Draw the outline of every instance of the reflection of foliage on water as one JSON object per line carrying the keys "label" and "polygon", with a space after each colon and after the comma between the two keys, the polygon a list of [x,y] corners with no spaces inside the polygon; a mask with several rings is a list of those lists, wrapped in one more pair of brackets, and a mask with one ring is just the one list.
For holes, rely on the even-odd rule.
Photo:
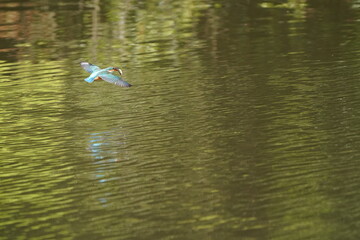
{"label": "reflection of foliage on water", "polygon": [[65,215],[70,220],[75,210],[68,206],[76,204],[75,200],[63,196],[74,191],[74,178],[72,173],[74,169],[69,156],[75,156],[71,151],[75,144],[70,144],[73,140],[66,125],[64,117],[66,110],[63,76],[69,73],[58,68],[63,62],[47,60],[35,64],[29,61],[20,61],[15,64],[0,61],[1,103],[0,113],[1,131],[0,143],[1,147],[1,166],[0,203],[1,207],[0,216],[1,221],[0,230],[2,236],[21,236],[25,238],[29,236],[37,236],[37,231],[45,233],[49,239],[58,236],[64,236],[69,234],[69,227],[66,223],[61,226],[48,224],[53,221],[57,221]]}
{"label": "reflection of foliage on water", "polygon": [[[274,3],[266,1],[252,1],[244,0],[240,1],[190,0],[164,1],[133,1],[129,0],[117,1],[95,1],[81,1],[69,3],[68,1],[51,1],[46,2],[34,1],[30,4],[17,3],[20,11],[8,11],[3,20],[14,27],[4,34],[20,41],[17,45],[21,58],[43,59],[56,58],[64,58],[79,61],[79,56],[71,51],[79,48],[83,50],[80,58],[90,58],[106,63],[117,61],[134,66],[141,66],[154,65],[159,66],[159,62],[166,64],[179,65],[179,61],[185,61],[197,49],[204,45],[204,39],[211,39],[212,45],[211,51],[216,51],[216,46],[217,39],[226,37],[233,38],[227,31],[227,25],[237,22],[236,19],[242,18],[243,25],[239,27],[239,31],[251,31],[252,19],[252,12],[260,13],[267,17],[271,17],[275,20],[270,21],[267,31],[272,32],[279,21],[287,22],[288,32],[292,29],[299,29],[289,13],[285,14],[289,18],[282,18],[282,11],[289,11],[297,19],[304,19],[312,15],[314,11],[320,11],[328,5],[334,1],[319,1],[291,0],[280,3]],[[342,3],[343,12],[350,8],[350,4]],[[345,1],[336,1],[340,3]]]}

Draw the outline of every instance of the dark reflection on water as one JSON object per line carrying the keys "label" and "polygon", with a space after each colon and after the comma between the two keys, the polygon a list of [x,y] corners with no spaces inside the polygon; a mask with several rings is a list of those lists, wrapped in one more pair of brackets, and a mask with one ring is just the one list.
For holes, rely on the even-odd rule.
{"label": "dark reflection on water", "polygon": [[[33,1],[8,1],[0,3],[0,142],[1,146],[0,177],[0,239],[330,239],[357,239],[359,235],[359,151],[360,105],[358,23],[358,4],[354,1],[286,1],[276,4],[259,1],[181,1]],[[88,75],[78,64],[85,59],[102,67],[113,65],[123,68],[125,79],[135,86],[128,89],[118,88],[104,82],[87,83],[82,80]]]}

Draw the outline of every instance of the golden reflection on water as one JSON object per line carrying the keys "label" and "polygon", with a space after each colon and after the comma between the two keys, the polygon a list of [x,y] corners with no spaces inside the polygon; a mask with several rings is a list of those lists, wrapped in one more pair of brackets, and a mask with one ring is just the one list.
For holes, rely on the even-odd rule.
{"label": "golden reflection on water", "polygon": [[[2,178],[1,182],[2,215],[2,232],[6,234],[12,232],[12,229],[22,229],[24,235],[30,235],[38,230],[47,233],[37,239],[47,239],[52,236],[56,236],[56,232],[63,229],[50,223],[60,217],[73,214],[75,210],[67,207],[75,202],[66,196],[75,189],[72,185],[73,177],[70,173],[74,167],[65,161],[64,150],[68,144],[69,136],[67,131],[63,129],[64,93],[64,85],[63,78],[68,72],[60,70],[61,61],[45,61],[38,64],[33,64],[27,61],[20,62],[14,64],[0,63],[1,79],[1,96],[2,108],[0,109],[2,158],[1,162]],[[37,215],[36,219],[31,220],[33,215]]]}

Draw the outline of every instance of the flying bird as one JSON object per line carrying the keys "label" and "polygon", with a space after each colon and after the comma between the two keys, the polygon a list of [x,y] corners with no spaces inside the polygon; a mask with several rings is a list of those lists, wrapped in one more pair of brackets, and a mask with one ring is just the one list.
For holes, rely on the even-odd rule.
{"label": "flying bird", "polygon": [[121,76],[122,74],[122,70],[116,67],[110,67],[103,69],[101,69],[97,66],[87,62],[81,62],[80,65],[88,72],[92,74],[88,78],[84,79],[86,82],[91,83],[96,80],[103,80],[110,83],[123,87],[129,87],[133,86],[129,83],[125,81],[120,77],[112,74],[110,73],[117,71]]}

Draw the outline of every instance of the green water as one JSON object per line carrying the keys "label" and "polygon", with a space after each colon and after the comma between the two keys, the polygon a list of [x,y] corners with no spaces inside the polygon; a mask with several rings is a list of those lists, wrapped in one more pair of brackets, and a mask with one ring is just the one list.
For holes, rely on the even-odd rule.
{"label": "green water", "polygon": [[[307,0],[269,2],[240,0],[102,1],[39,0],[21,1],[0,1],[0,239],[74,239],[78,240],[119,239],[243,239],[247,240],[318,239],[360,239],[360,80],[359,1],[315,1]],[[88,61],[101,67],[116,66],[123,70],[124,78],[134,86],[126,89],[100,81],[89,84],[82,80],[89,75],[78,65],[82,61]]]}

